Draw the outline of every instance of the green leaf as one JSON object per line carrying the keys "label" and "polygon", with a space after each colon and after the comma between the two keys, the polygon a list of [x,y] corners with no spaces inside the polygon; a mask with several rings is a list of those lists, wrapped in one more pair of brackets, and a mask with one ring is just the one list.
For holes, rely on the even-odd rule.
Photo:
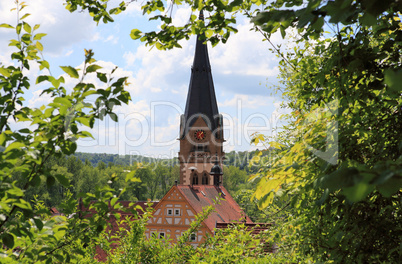
{"label": "green leaf", "polygon": [[374,26],[377,22],[377,21],[376,17],[367,12],[360,18],[359,17],[360,22],[364,25],[369,26]]}
{"label": "green leaf", "polygon": [[388,180],[384,183],[380,185],[377,186],[377,188],[380,192],[380,193],[386,197],[390,197],[395,194],[401,189],[402,189],[402,179],[398,178],[394,176],[394,177]]}
{"label": "green leaf", "polygon": [[41,179],[39,175],[36,175],[31,179],[30,184],[34,187],[38,187],[40,185],[41,181]]}
{"label": "green leaf", "polygon": [[[282,149],[280,148],[284,147],[284,145],[280,143],[272,141],[268,143],[270,144],[269,145],[272,147],[278,149]],[[261,138],[260,139],[261,141]]]}
{"label": "green leaf", "polygon": [[114,113],[110,113],[109,115],[111,119],[115,122],[119,121],[118,120],[118,118],[116,114]]}
{"label": "green leaf", "polygon": [[388,69],[384,71],[384,81],[388,86],[390,90],[394,92],[399,93],[402,91],[402,70],[395,71],[390,69]]}
{"label": "green leaf", "polygon": [[37,40],[35,47],[36,45],[36,47],[39,51],[43,51],[43,45],[39,42]]}
{"label": "green leaf", "polygon": [[87,131],[82,131],[80,132],[83,138],[84,137],[89,137],[93,139],[95,139],[91,133]]}
{"label": "green leaf", "polygon": [[55,102],[53,103],[58,103],[62,105],[64,105],[68,107],[71,107],[72,104],[70,100],[69,100],[65,97],[56,97],[53,101]]}
{"label": "green leaf", "polygon": [[88,73],[97,71],[97,70],[102,68],[101,66],[94,64],[92,66],[91,64],[88,68],[87,66],[86,72]]}
{"label": "green leaf", "polygon": [[330,190],[336,190],[347,187],[352,187],[361,180],[364,178],[359,175],[359,171],[355,168],[342,168],[337,170],[330,174],[324,176],[320,179],[318,180],[319,184],[322,188],[327,188]]}
{"label": "green leaf", "polygon": [[7,192],[8,194],[13,196],[22,197],[24,194],[24,192],[19,188],[13,185],[12,188],[12,189],[7,190]]}
{"label": "green leaf", "polygon": [[58,261],[60,263],[65,263],[63,256],[59,254],[54,254],[54,256]]}
{"label": "green leaf", "polygon": [[365,198],[368,194],[374,190],[374,186],[371,185],[363,182],[361,182],[351,187],[344,188],[342,191],[345,195],[350,201],[355,202],[359,201]]}
{"label": "green leaf", "polygon": [[24,30],[28,33],[31,33],[32,29],[30,25],[24,22],[23,21],[23,26]]}
{"label": "green leaf", "polygon": [[49,79],[53,78],[54,80],[54,77],[46,75],[39,75],[36,80],[36,84],[38,84],[44,81],[52,81]]}
{"label": "green leaf", "polygon": [[135,175],[135,171],[131,171],[128,173],[127,174],[125,178],[125,182],[127,182],[131,180]]}
{"label": "green leaf", "polygon": [[35,223],[35,224],[39,230],[42,230],[44,225],[43,224],[43,223],[40,218],[36,217],[33,218],[33,219]]}
{"label": "green leaf", "polygon": [[15,142],[11,143],[5,150],[4,153],[6,153],[14,149],[20,149],[26,146],[25,145],[25,144],[21,142]]}
{"label": "green leaf", "polygon": [[61,69],[71,77],[74,78],[79,78],[79,75],[76,69],[70,66],[60,66]]}
{"label": "green leaf", "polygon": [[280,29],[281,35],[283,39],[286,37],[286,32],[283,26],[281,24]]}
{"label": "green leaf", "polygon": [[214,32],[215,31],[208,29],[210,30],[206,30],[205,32],[205,36],[208,38],[212,37],[212,36]]}
{"label": "green leaf", "polygon": [[14,239],[13,235],[12,235],[8,233],[4,233],[2,237],[2,241],[5,246],[10,249],[13,249],[14,245]]}
{"label": "green leaf", "polygon": [[46,33],[39,33],[35,35],[33,39],[34,40],[38,40],[43,39],[41,38],[47,35]]}
{"label": "green leaf", "polygon": [[32,14],[27,13],[23,15],[20,19],[21,20],[22,20],[31,15]]}
{"label": "green leaf", "polygon": [[92,120],[88,117],[77,117],[75,120],[88,127],[90,127],[90,120]]}
{"label": "green leaf", "polygon": [[52,176],[48,176],[46,181],[47,187],[50,187],[54,185],[55,183],[55,178]]}
{"label": "green leaf", "polygon": [[50,67],[49,63],[45,60],[41,61],[38,61],[38,62],[40,65],[40,70],[43,70],[45,68],[49,69]]}
{"label": "green leaf", "polygon": [[15,29],[14,28],[14,27],[8,24],[4,23],[2,23],[1,25],[0,23],[0,27],[7,28]]}
{"label": "green leaf", "polygon": [[260,199],[258,203],[258,207],[261,209],[263,208],[267,208],[272,202],[274,197],[274,193],[272,192],[269,193],[265,195]]}
{"label": "green leaf", "polygon": [[132,31],[131,29],[130,37],[134,40],[141,38],[142,34],[142,32],[141,31],[137,29],[133,29]]}
{"label": "green leaf", "polygon": [[16,27],[16,33],[19,35],[21,32],[22,27],[22,23],[18,23]]}
{"label": "green leaf", "polygon": [[5,68],[1,67],[0,68],[0,74],[1,74],[6,77],[10,77],[10,75],[11,75],[9,70]]}
{"label": "green leaf", "polygon": [[0,136],[0,146],[4,146],[5,143],[7,138],[5,133],[1,133]]}
{"label": "green leaf", "polygon": [[55,176],[60,183],[65,187],[69,187],[69,181],[67,177],[61,174],[56,174]]}
{"label": "green leaf", "polygon": [[97,78],[101,81],[105,83],[107,83],[107,77],[105,73],[97,72]]}
{"label": "green leaf", "polygon": [[29,203],[26,201],[22,199],[18,199],[18,202],[15,202],[14,205],[22,209],[30,211],[28,210],[32,210],[30,203]]}
{"label": "green leaf", "polygon": [[140,178],[134,177],[135,178],[131,178],[130,181],[133,182],[141,183],[142,182]]}
{"label": "green leaf", "polygon": [[116,204],[116,203],[118,199],[118,197],[113,197],[115,198],[112,198],[110,203],[112,207],[113,206]]}

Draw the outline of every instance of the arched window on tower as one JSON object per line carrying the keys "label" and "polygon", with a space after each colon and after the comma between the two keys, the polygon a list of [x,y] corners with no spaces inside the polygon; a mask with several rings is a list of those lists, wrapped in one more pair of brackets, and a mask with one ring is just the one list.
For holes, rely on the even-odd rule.
{"label": "arched window on tower", "polygon": [[208,185],[208,176],[205,172],[202,177],[202,185]]}
{"label": "arched window on tower", "polygon": [[194,173],[192,179],[192,185],[198,185],[198,177],[197,173]]}

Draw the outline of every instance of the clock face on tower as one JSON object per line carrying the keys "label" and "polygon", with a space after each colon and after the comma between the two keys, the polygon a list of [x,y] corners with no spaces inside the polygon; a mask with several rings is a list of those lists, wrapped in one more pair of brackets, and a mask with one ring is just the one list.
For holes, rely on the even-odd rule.
{"label": "clock face on tower", "polygon": [[205,131],[203,130],[196,130],[194,134],[196,140],[200,141],[204,139],[205,139],[206,135]]}

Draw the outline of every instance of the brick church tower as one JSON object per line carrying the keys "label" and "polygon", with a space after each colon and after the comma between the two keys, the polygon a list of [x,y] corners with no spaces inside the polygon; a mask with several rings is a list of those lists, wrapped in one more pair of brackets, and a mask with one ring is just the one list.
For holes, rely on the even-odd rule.
{"label": "brick church tower", "polygon": [[[218,185],[223,182],[222,176],[209,175],[214,164],[219,165],[222,169],[222,161],[224,154],[222,146],[224,141],[223,134],[223,119],[218,110],[210,64],[208,54],[207,46],[198,35],[197,39],[194,60],[192,65],[190,82],[185,110],[185,114],[181,115],[180,128],[180,150],[179,154],[180,168],[180,185]],[[199,18],[203,19],[203,14],[201,13]]]}
{"label": "brick church tower", "polygon": [[[180,168],[180,184],[175,184],[154,207],[155,211],[147,224],[147,229],[145,233],[148,238],[155,234],[160,238],[170,237],[172,243],[176,243],[179,239],[195,220],[197,214],[201,213],[206,206],[211,206],[215,209],[203,222],[200,228],[190,236],[190,244],[197,246],[204,242],[206,236],[214,236],[215,228],[221,225],[240,222],[248,224],[252,224],[251,220],[239,206],[222,184],[222,161],[224,154],[222,147],[224,140],[222,118],[218,110],[207,47],[198,35],[196,43],[195,55],[191,71],[191,76],[185,111],[181,117],[180,126],[180,150],[179,154]],[[201,11],[199,19],[204,19]],[[219,203],[214,202],[219,199]]]}

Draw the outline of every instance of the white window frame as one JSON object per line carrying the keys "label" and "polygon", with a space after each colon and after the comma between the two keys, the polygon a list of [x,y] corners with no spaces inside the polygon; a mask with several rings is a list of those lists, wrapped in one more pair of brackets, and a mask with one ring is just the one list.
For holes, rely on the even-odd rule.
{"label": "white window frame", "polygon": [[159,239],[164,239],[165,237],[165,232],[159,232]]}
{"label": "white window frame", "polygon": [[169,216],[173,216],[173,209],[169,208],[168,210],[167,208],[166,215]]}
{"label": "white window frame", "polygon": [[[180,216],[181,214],[181,213],[180,209],[174,209],[174,215],[176,216]],[[178,212],[178,213],[177,214],[177,212]]]}

